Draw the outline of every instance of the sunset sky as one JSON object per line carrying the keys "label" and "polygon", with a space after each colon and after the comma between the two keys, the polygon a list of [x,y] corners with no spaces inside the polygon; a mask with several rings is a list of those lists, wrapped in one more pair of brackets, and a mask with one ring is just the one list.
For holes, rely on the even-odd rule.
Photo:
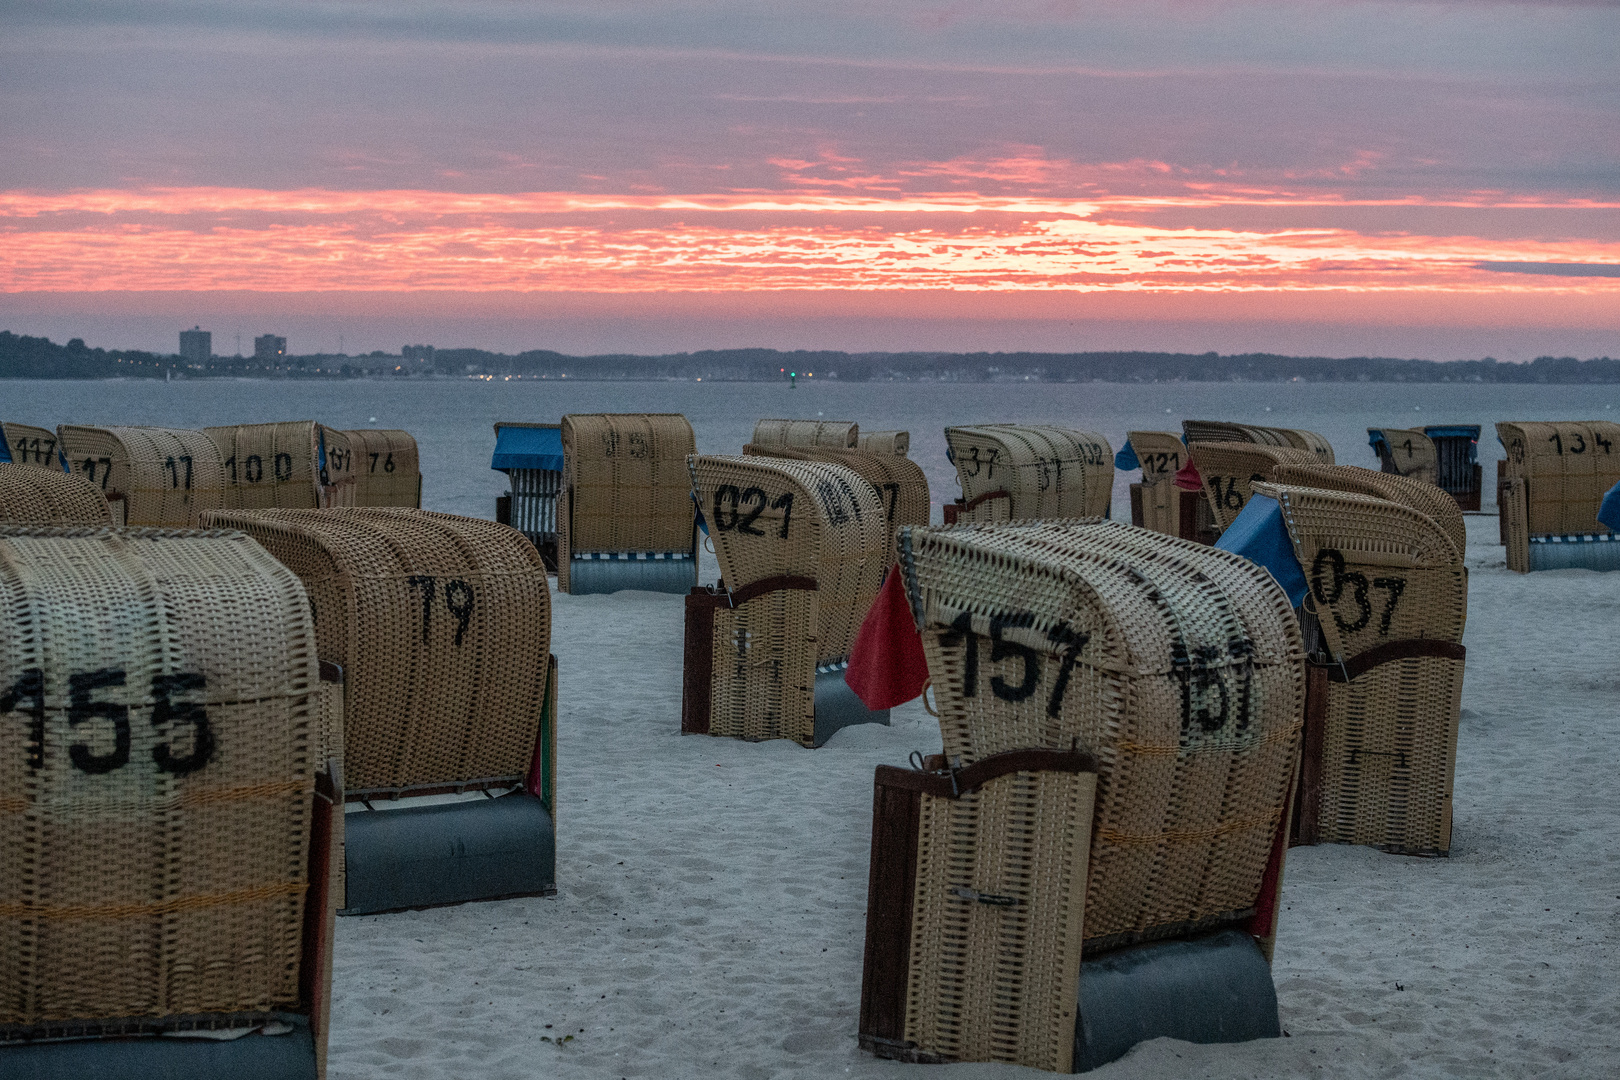
{"label": "sunset sky", "polygon": [[868,2],[308,3],[0,3],[0,329],[173,352],[178,329],[201,323],[221,354],[261,332],[287,335],[291,352],[391,350],[406,342],[576,352],[681,350],[716,347],[1062,350],[1129,348],[1524,359],[1543,353],[1620,356],[1620,3],[1546,3]]}

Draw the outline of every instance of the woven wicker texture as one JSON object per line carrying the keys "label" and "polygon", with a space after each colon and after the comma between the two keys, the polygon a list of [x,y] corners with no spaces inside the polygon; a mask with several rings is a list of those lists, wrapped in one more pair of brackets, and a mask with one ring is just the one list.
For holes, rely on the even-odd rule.
{"label": "woven wicker texture", "polygon": [[1466,551],[1466,527],[1463,514],[1455,498],[1441,488],[1414,478],[1352,466],[1314,465],[1283,465],[1273,469],[1271,481],[1281,485],[1353,492],[1401,504],[1424,513],[1438,525],[1459,552]]}
{"label": "woven wicker texture", "polygon": [[321,477],[321,507],[341,507],[354,506],[358,491],[358,475],[355,467],[356,459],[352,440],[348,432],[317,424],[317,437],[324,452],[326,465]]}
{"label": "woven wicker texture", "polygon": [[1185,420],[1183,424],[1183,433],[1187,442],[1244,442],[1279,447],[1290,447],[1295,444],[1279,429],[1253,425],[1245,425],[1228,422]]}
{"label": "woven wicker texture", "polygon": [[819,640],[806,631],[819,623],[818,592],[805,589],[776,590],[714,613],[713,664],[710,688],[709,734],[753,741],[788,738],[807,746],[814,746],[814,682]]}
{"label": "woven wicker texture", "polygon": [[995,424],[944,429],[951,458],[957,469],[965,506],[957,520],[961,523],[1015,520],[1097,517],[1107,512],[1113,485],[1113,449],[1101,435],[1049,426]]}
{"label": "woven wicker texture", "polygon": [[744,447],[744,455],[770,457],[791,460],[818,461],[842,465],[853,470],[869,483],[877,494],[887,519],[891,541],[900,527],[907,525],[925,525],[929,523],[931,504],[927,479],[920,466],[900,455],[818,447],[803,448],[763,447],[749,444]]}
{"label": "woven wicker texture", "polygon": [[904,530],[907,580],[920,621],[947,757],[968,763],[995,752],[1028,747],[1077,748],[1098,759],[1096,824],[1091,846],[1085,937],[1093,948],[1170,934],[1245,912],[1256,900],[1291,785],[1302,717],[1303,655],[1299,627],[1286,596],[1265,570],[1231,553],[1116,523],[1093,521]]}
{"label": "woven wicker texture", "polygon": [[1316,458],[1310,451],[1294,448],[1230,442],[1205,443],[1195,442],[1189,446],[1189,452],[1203,481],[1204,490],[1219,530],[1225,531],[1249,500],[1253,482],[1268,480],[1279,465],[1316,463]]}
{"label": "woven wicker texture", "polygon": [[243,529],[299,575],[309,592],[322,659],[339,664],[345,671],[344,760],[349,795],[449,784],[509,783],[528,774],[540,721],[550,637],[550,600],[545,568],[536,549],[521,534],[492,522],[404,508],[221,512],[209,515],[210,523]]}
{"label": "woven wicker texture", "polygon": [[812,626],[816,664],[846,659],[860,625],[875,598],[889,561],[889,533],[883,508],[873,487],[845,465],[758,457],[695,456],[691,464],[692,487],[703,507],[724,583],[732,590],[775,576],[800,576],[816,579],[816,619]]}
{"label": "woven wicker texture", "polygon": [[1180,490],[1173,485],[1173,477],[1187,461],[1187,450],[1179,436],[1168,432],[1130,431],[1128,439],[1141,465],[1143,480],[1142,500],[1143,526],[1153,531],[1170,535],[1180,535]]}
{"label": "woven wicker texture", "polygon": [[418,447],[414,437],[405,431],[389,429],[356,429],[344,431],[354,458],[350,466],[356,483],[352,505],[359,507],[421,507],[421,477]]}
{"label": "woven wicker texture", "polygon": [[1316,433],[1302,429],[1275,429],[1282,433],[1290,445],[1297,449],[1302,449],[1311,453],[1319,463],[1331,465],[1336,463],[1332,446],[1324,437]]}
{"label": "woven wicker texture", "polygon": [[311,420],[203,428],[219,449],[227,476],[226,509],[262,509],[273,508],[312,509],[322,505],[319,458],[320,427]]}
{"label": "woven wicker texture", "polygon": [[[922,796],[905,1038],[934,1057],[960,1061],[1002,1061],[1055,1072],[1071,1072],[1084,925],[1087,857],[1096,776],[1090,773],[1018,772],[995,779],[960,800]],[[987,894],[1011,904],[979,904],[973,894]]]}
{"label": "woven wicker texture", "polygon": [[904,456],[909,453],[909,431],[879,431],[861,432],[858,437],[857,448],[865,452],[881,454],[894,454]]}
{"label": "woven wicker texture", "polygon": [[227,496],[227,475],[218,445],[202,431],[148,427],[96,427],[64,425],[58,429],[61,450],[66,456],[72,471],[100,489],[108,497],[121,496],[126,505],[127,526],[196,527],[204,511],[224,508]]}
{"label": "woven wicker texture", "polygon": [[1438,456],[1436,446],[1422,429],[1386,429],[1368,429],[1382,432],[1386,446],[1379,448],[1379,457],[1384,470],[1430,484],[1438,484]]}
{"label": "woven wicker texture", "polygon": [[[1409,657],[1376,666],[1347,683],[1330,684],[1323,738],[1321,838],[1333,842],[1364,843],[1407,851],[1443,851],[1449,848],[1452,785],[1464,661],[1431,657]],[[1332,661],[1343,663],[1390,643],[1419,640],[1460,643],[1466,622],[1467,577],[1459,552],[1432,518],[1407,506],[1355,493],[1263,484],[1260,490],[1278,500],[1311,591],[1309,597]]]}
{"label": "woven wicker texture", "polygon": [[0,462],[0,526],[33,525],[111,525],[113,521],[106,499],[84,479],[59,471]]}
{"label": "woven wicker texture", "polygon": [[575,554],[602,552],[694,552],[696,508],[691,500],[687,458],[697,452],[691,424],[681,414],[575,414],[562,417],[561,432],[564,454],[563,490],[558,511],[558,588],[568,592],[569,563]]}
{"label": "woven wicker texture", "polygon": [[7,615],[0,624],[0,1024],[31,1024],[49,1020],[125,1018],[296,1007],[315,768],[323,753],[311,717],[318,670],[308,599],[297,578],[244,535],[220,531],[0,530],[0,593]]}
{"label": "woven wicker texture", "polygon": [[1507,479],[1525,481],[1526,532],[1530,535],[1609,533],[1594,517],[1605,493],[1620,481],[1620,424],[1605,422],[1571,423],[1502,423],[1495,426],[1507,453]]}
{"label": "woven wicker texture", "polygon": [[762,446],[788,446],[799,447],[820,446],[851,449],[857,448],[859,441],[859,425],[853,421],[762,419],[756,423],[751,443]]}
{"label": "woven wicker texture", "polygon": [[12,464],[31,466],[56,472],[63,471],[57,452],[58,438],[56,431],[12,422],[2,422],[0,426],[0,437],[5,443]]}

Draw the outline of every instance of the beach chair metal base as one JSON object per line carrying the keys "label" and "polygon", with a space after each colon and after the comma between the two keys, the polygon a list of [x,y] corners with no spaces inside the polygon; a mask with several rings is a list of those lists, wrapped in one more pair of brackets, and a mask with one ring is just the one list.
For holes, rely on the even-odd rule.
{"label": "beach chair metal base", "polygon": [[361,915],[524,896],[547,895],[555,892],[555,834],[552,819],[539,798],[523,790],[498,797],[439,805],[359,812],[345,815],[346,905],[338,914]]}
{"label": "beach chair metal base", "polygon": [[1596,571],[1620,571],[1620,535],[1602,533],[1559,536],[1531,536],[1529,546],[1529,571],[1564,569],[1586,569]]}
{"label": "beach chair metal base", "polygon": [[1120,1058],[1138,1043],[1162,1036],[1197,1043],[1232,1043],[1281,1036],[1277,999],[1270,967],[1252,935],[1235,928],[1200,937],[1139,945],[1083,961],[1079,986],[1079,1017],[1075,1032],[1074,1071],[1085,1072]]}
{"label": "beach chair metal base", "polygon": [[90,1076],[102,1080],[193,1080],[218,1077],[236,1080],[314,1080],[318,1076],[316,1048],[307,1017],[295,1014],[276,1014],[275,1019],[294,1028],[290,1033],[269,1036],[256,1032],[227,1040],[164,1037],[154,1034],[131,1038],[97,1038],[27,1042],[0,1046],[0,1077],[34,1080],[81,1080]]}
{"label": "beach chair metal base", "polygon": [[571,595],[604,594],[627,590],[687,594],[697,583],[697,560],[690,557],[675,558],[635,557],[642,553],[610,553],[617,557],[573,557],[570,562],[568,591]]}
{"label": "beach chair metal base", "polygon": [[814,747],[821,747],[837,731],[854,724],[875,723],[888,726],[890,722],[890,710],[870,711],[844,680],[844,674],[847,667],[846,663],[816,671],[814,691]]}

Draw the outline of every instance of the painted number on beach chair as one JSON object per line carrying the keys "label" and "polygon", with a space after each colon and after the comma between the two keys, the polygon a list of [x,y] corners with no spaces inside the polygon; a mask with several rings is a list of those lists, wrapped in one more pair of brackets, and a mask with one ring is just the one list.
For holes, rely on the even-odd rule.
{"label": "painted number on beach chair", "polygon": [[[1324,549],[1318,552],[1312,566],[1311,585],[1313,595],[1318,602],[1328,607],[1339,630],[1346,633],[1355,633],[1367,627],[1374,613],[1369,588],[1377,588],[1388,593],[1380,621],[1379,635],[1388,636],[1393,616],[1406,584],[1403,578],[1381,577],[1370,580],[1359,572],[1347,571],[1343,554],[1338,549]],[[1348,585],[1358,613],[1354,621],[1346,621],[1339,613],[1337,606],[1344,595]],[[1330,576],[1324,586],[1324,569],[1329,570]]]}
{"label": "painted number on beach chair", "polygon": [[772,500],[763,489],[753,486],[741,490],[737,485],[721,485],[715,492],[710,520],[716,531],[734,531],[753,536],[765,536],[766,532],[753,525],[767,508],[784,511],[778,533],[779,538],[786,539],[789,535],[794,494],[787,492]]}
{"label": "painted number on beach chair", "polygon": [[[989,638],[991,642],[990,664],[1016,660],[1019,664],[1017,681],[1005,679],[1007,672],[993,675],[990,680],[991,691],[1000,700],[1016,702],[1028,699],[1038,689],[1045,665],[1042,654],[1026,645],[1005,640],[1003,634],[1006,627],[1032,626],[1033,616],[1025,612],[990,619]],[[1058,648],[1060,661],[1046,704],[1047,716],[1056,717],[1069,684],[1075,662],[1090,636],[1061,623],[1047,631],[1047,638]],[[950,631],[941,636],[941,645],[947,648],[964,647],[963,695],[967,698],[978,696],[979,636],[972,631],[972,613],[964,612],[952,622]]]}
{"label": "painted number on beach chair", "polygon": [[1251,687],[1253,671],[1252,662],[1231,663],[1252,658],[1252,650],[1246,641],[1234,642],[1225,654],[1217,646],[1204,646],[1192,649],[1188,664],[1176,670],[1181,684],[1181,740],[1184,746],[1194,737],[1221,734],[1242,734],[1249,729],[1252,717]]}
{"label": "painted number on beach chair", "polygon": [[[126,672],[115,667],[69,674],[67,722],[70,728],[102,722],[112,725],[113,745],[109,752],[96,753],[89,743],[72,743],[68,748],[69,758],[76,769],[91,775],[104,775],[126,766],[131,758],[130,706],[91,697],[97,690],[126,686]],[[181,776],[199,770],[211,760],[216,747],[205,707],[201,703],[175,700],[175,695],[204,689],[206,678],[197,672],[153,676],[151,691],[153,704],[149,723],[156,729],[174,735],[174,724],[190,725],[191,735],[189,753],[177,753],[174,741],[164,741],[152,747],[152,759],[159,771]],[[42,668],[25,669],[15,683],[0,698],[0,714],[21,712],[29,717],[28,768],[35,772],[44,766],[46,680]]]}
{"label": "painted number on beach chair", "polygon": [[1142,464],[1144,473],[1150,473],[1154,474],[1178,472],[1180,468],[1179,453],[1167,452],[1151,452],[1140,455],[1139,459]]}
{"label": "painted number on beach chair", "polygon": [[[443,589],[445,606],[450,615],[457,620],[453,643],[460,648],[469,625],[475,596],[473,588],[463,579],[451,579],[444,582]],[[424,644],[428,643],[435,595],[437,590],[437,578],[429,575],[413,575],[407,578],[407,584],[412,590],[421,589],[422,621],[421,639]]]}
{"label": "painted number on beach chair", "polygon": [[1244,504],[1244,496],[1236,489],[1237,477],[1223,477],[1212,474],[1208,479],[1211,487],[1213,503],[1227,510],[1241,510]]}
{"label": "painted number on beach chair", "polygon": [[[378,469],[379,459],[382,459],[382,472],[391,473],[395,471],[395,465],[391,451],[384,456],[381,452],[373,452],[369,454],[370,460],[370,472],[375,473]],[[608,451],[610,457],[612,451]]]}
{"label": "painted number on beach chair", "polygon": [[110,457],[92,458],[87,457],[80,462],[80,468],[84,471],[89,482],[93,484],[97,482],[97,464],[101,466],[100,488],[104,491],[107,487],[112,463]]}
{"label": "painted number on beach chair", "polygon": [[171,489],[177,489],[182,487],[186,490],[190,490],[192,486],[193,474],[193,458],[189,455],[182,455],[178,457],[171,456],[166,459],[164,466],[169,472],[171,481]]}
{"label": "painted number on beach chair", "polygon": [[54,463],[54,451],[56,443],[54,439],[42,440],[38,438],[30,439],[23,436],[16,445],[14,459],[19,464],[28,463],[31,455],[35,464]]}
{"label": "painted number on beach chair", "polygon": [[995,464],[999,456],[999,448],[990,448],[982,459],[980,447],[974,446],[970,448],[970,455],[960,466],[964,475],[977,478],[982,470],[986,479],[993,479]]}

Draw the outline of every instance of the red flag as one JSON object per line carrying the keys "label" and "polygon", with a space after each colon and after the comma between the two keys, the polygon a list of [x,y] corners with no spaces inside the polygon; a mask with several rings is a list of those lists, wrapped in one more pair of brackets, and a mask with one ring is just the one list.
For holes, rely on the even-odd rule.
{"label": "red flag", "polygon": [[921,694],[929,681],[926,659],[906,592],[902,584],[900,567],[896,564],[889,572],[857,635],[845,675],[846,683],[870,710],[888,709],[911,700]]}
{"label": "red flag", "polygon": [[1189,455],[1187,462],[1175,475],[1173,481],[1176,487],[1188,491],[1201,491],[1203,487],[1201,476]]}

